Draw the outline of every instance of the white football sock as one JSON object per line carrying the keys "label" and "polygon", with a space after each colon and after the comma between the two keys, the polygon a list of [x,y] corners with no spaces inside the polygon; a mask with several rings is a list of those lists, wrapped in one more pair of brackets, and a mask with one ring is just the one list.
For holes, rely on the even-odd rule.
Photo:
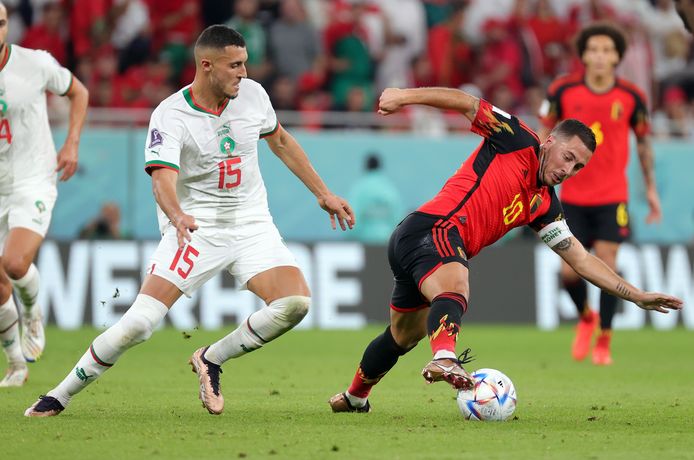
{"label": "white football sock", "polygon": [[457,359],[457,357],[455,353],[451,351],[447,350],[441,350],[437,351],[433,358],[434,359],[440,359],[447,358],[455,360]]}
{"label": "white football sock", "polygon": [[28,314],[39,314],[41,311],[34,311],[33,308],[35,306],[39,288],[40,280],[40,276],[38,270],[34,264],[32,263],[24,276],[16,280],[10,279],[13,286],[17,290],[20,299],[24,308],[24,312]]}
{"label": "white football sock", "polygon": [[57,387],[47,393],[47,395],[57,398],[65,408],[73,396],[79,392],[110,368],[123,353],[130,348],[147,340],[169,310],[163,303],[150,296],[139,294],[131,307],[118,322],[105,331],[94,340],[88,350],[80,359],[74,368]]}
{"label": "white football sock", "polygon": [[290,296],[274,300],[267,306],[251,314],[236,330],[210,346],[205,353],[204,358],[213,363],[220,365],[230,359],[239,357],[259,348],[283,334],[299,323],[307,315],[310,304],[310,297],[300,296]]}
{"label": "white football sock", "polygon": [[346,390],[345,395],[353,407],[360,408],[365,406],[368,398],[362,398],[352,395],[347,391]]}
{"label": "white football sock", "polygon": [[19,330],[18,313],[15,304],[10,294],[9,300],[0,306],[0,343],[7,357],[8,363],[12,366],[25,366],[26,362],[21,349],[19,338]]}

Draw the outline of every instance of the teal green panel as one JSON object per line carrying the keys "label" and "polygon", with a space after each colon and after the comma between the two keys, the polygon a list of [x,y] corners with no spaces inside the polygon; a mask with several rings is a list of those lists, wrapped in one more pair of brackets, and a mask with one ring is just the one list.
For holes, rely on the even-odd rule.
{"label": "teal green panel", "polygon": [[[375,153],[381,157],[384,177],[391,183],[391,201],[399,201],[397,208],[402,217],[435,195],[449,177],[479,144],[479,137],[472,135],[429,138],[407,133],[350,132],[324,133],[294,132],[296,137],[304,148],[315,168],[333,192],[346,198],[354,197],[356,185],[364,175],[364,163],[368,154]],[[85,129],[80,146],[80,170],[74,178],[59,185],[59,195],[49,236],[59,239],[74,239],[83,225],[96,215],[104,201],[115,201],[121,206],[123,218],[123,232],[137,239],[159,239],[150,178],[144,171],[143,147],[146,136],[145,129]],[[688,177],[694,169],[694,155],[691,146],[680,142],[660,142],[654,144],[657,182],[661,196],[664,215],[663,223],[647,226],[644,221],[647,212],[638,160],[634,153],[629,169],[631,196],[631,222],[635,242],[671,243],[691,241],[694,237],[694,182]],[[331,230],[328,215],[319,208],[315,198],[270,150],[262,140],[259,144],[261,169],[268,192],[269,204],[276,224],[287,240],[306,241],[355,238],[358,234]],[[56,141],[58,146],[64,137],[64,131],[56,131]]]}

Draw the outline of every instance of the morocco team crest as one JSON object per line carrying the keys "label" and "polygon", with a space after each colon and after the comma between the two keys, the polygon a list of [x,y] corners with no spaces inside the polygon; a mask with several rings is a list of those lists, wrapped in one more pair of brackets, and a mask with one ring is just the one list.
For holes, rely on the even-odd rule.
{"label": "morocco team crest", "polygon": [[225,137],[221,139],[219,146],[222,153],[227,155],[228,156],[232,156],[232,154],[235,148],[235,141],[231,138],[227,136],[225,136]]}

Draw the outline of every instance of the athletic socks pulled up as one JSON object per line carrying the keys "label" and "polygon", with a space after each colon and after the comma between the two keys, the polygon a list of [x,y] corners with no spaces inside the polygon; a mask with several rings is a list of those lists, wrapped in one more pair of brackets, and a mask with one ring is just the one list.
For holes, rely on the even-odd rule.
{"label": "athletic socks pulled up", "polygon": [[25,365],[26,363],[21,349],[19,337],[19,327],[18,314],[16,306],[11,295],[5,303],[0,306],[0,343],[6,356],[10,366]]}
{"label": "athletic socks pulled up", "polygon": [[139,294],[131,307],[118,322],[106,330],[93,341],[89,348],[76,364],[74,368],[57,387],[47,393],[47,395],[56,398],[65,408],[72,397],[94,381],[115,364],[116,360],[128,349],[147,340],[169,310],[163,303],[147,295]]}
{"label": "athletic socks pulled up", "polygon": [[346,394],[353,406],[358,407],[362,407],[365,403],[368,396],[373,386],[378,383],[385,374],[396,364],[399,357],[407,353],[410,350],[400,347],[392,336],[390,324],[382,334],[375,338],[367,347],[351,384]]}
{"label": "athletic socks pulled up", "polygon": [[442,358],[456,358],[455,347],[461,324],[463,315],[467,309],[467,302],[464,296],[458,293],[452,292],[445,292],[433,298],[427,320],[427,327],[430,344],[435,359]]}
{"label": "athletic socks pulled up", "polygon": [[34,264],[31,264],[25,275],[19,279],[15,280],[10,278],[11,283],[18,293],[26,314],[39,314],[40,312],[34,310],[39,290],[40,278],[38,270]]}

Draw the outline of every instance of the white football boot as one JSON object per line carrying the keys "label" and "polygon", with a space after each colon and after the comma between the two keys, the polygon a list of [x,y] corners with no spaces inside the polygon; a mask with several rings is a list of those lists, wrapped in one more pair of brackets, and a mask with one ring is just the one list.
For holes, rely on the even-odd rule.
{"label": "white football boot", "polygon": [[27,381],[28,375],[28,368],[24,363],[19,365],[12,365],[7,369],[5,377],[0,381],[0,387],[21,387]]}
{"label": "white football boot", "polygon": [[45,334],[40,307],[36,304],[32,309],[38,313],[24,313],[22,324],[21,347],[23,354],[27,362],[34,362],[40,358],[45,346]]}

